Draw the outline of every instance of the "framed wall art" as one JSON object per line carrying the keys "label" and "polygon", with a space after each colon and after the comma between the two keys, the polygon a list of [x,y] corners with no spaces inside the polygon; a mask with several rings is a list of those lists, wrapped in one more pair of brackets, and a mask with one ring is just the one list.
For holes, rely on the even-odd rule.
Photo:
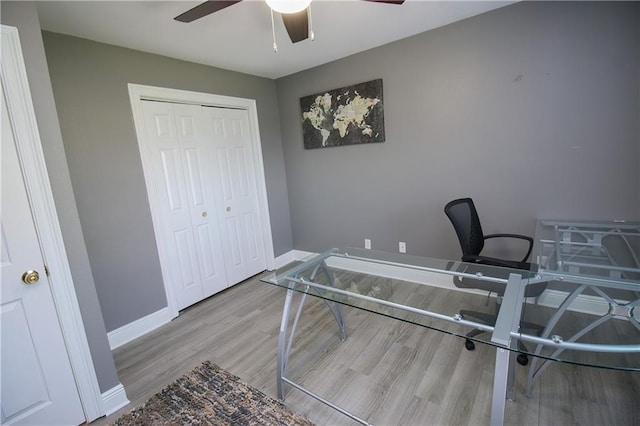
{"label": "framed wall art", "polygon": [[300,98],[303,132],[303,140],[305,149],[311,149],[355,144],[378,143],[385,141],[382,78]]}

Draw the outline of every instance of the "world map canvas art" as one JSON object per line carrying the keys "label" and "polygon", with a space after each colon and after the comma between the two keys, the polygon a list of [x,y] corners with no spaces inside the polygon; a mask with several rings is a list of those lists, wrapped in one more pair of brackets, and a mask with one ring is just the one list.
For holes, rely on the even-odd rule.
{"label": "world map canvas art", "polygon": [[385,142],[382,79],[379,79],[300,98],[300,103],[302,114],[304,148],[309,149],[356,144]]}

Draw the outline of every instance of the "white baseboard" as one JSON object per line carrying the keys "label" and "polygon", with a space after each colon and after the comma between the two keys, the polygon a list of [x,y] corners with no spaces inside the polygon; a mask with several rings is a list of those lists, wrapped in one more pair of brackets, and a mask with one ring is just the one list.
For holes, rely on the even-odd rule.
{"label": "white baseboard", "polygon": [[111,350],[123,345],[169,322],[172,318],[168,307],[164,308],[110,332],[107,334]]}
{"label": "white baseboard", "polygon": [[130,402],[127,397],[125,390],[122,384],[118,384],[118,385],[110,389],[102,394],[103,407],[105,410],[105,415],[108,416],[112,414],[128,404]]}
{"label": "white baseboard", "polygon": [[[353,259],[341,258],[336,258],[329,261],[331,266],[362,273],[366,273],[389,278],[418,283],[477,294],[486,295],[486,291],[459,288],[454,285],[452,276],[424,271],[408,269],[392,265],[372,264],[361,262]],[[575,299],[568,309],[572,311],[601,316],[610,311],[609,303],[599,297],[581,294]],[[548,289],[536,300],[539,305],[550,307],[558,307],[569,293],[559,290]],[[317,253],[294,250],[289,253],[297,260],[304,260]],[[535,299],[529,298],[528,303],[535,303]]]}
{"label": "white baseboard", "polygon": [[333,259],[329,259],[329,266],[365,274],[370,274],[383,277],[422,284],[427,284],[431,286],[477,294],[486,295],[487,292],[475,289],[460,288],[455,286],[451,275],[442,274],[426,271],[410,269],[399,266],[370,263],[347,258],[337,258]]}
{"label": "white baseboard", "polygon": [[311,256],[318,254],[316,253],[309,252],[298,250],[292,250],[274,259],[274,265],[276,269],[281,268],[285,266],[290,263],[298,261],[302,261],[306,259]]}
{"label": "white baseboard", "polygon": [[[610,306],[608,302],[601,298],[596,296],[580,294],[573,302],[570,306],[569,310],[577,312],[601,316],[606,314],[609,312]],[[538,304],[544,306],[556,308],[562,303],[568,294],[569,293],[559,290],[548,289],[538,298]],[[625,303],[625,301],[618,301],[621,303]]]}
{"label": "white baseboard", "polygon": [[310,258],[310,257],[318,255],[318,253],[311,252],[299,250],[293,250],[293,255],[296,261],[304,261]]}
{"label": "white baseboard", "polygon": [[274,259],[274,268],[277,269],[281,268],[286,265],[292,262],[296,261],[293,250],[290,251],[279,256]]}
{"label": "white baseboard", "polygon": [[[171,321],[172,317],[168,307],[166,307],[153,313],[112,331],[107,334],[111,350],[115,349],[146,334]],[[292,262],[303,260],[308,257],[315,254],[313,253],[296,250],[292,250],[274,259],[274,265],[276,269],[284,266]]]}

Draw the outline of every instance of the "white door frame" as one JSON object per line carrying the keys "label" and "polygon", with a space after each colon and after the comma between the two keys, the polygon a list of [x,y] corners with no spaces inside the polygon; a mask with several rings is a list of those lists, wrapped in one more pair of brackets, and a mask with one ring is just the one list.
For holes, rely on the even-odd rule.
{"label": "white door frame", "polygon": [[[256,173],[257,184],[258,206],[263,233],[262,237],[267,268],[272,271],[275,263],[273,245],[261,143],[259,131],[256,101],[252,99],[239,98],[212,94],[134,84],[128,84],[129,93],[147,190],[151,213],[156,239],[162,239],[159,203],[154,177],[152,171],[152,158],[145,134],[144,117],[141,104],[142,100],[150,100],[222,107],[247,110],[249,119],[249,130],[253,151],[253,163]],[[172,319],[178,316],[177,299],[174,289],[170,285],[170,273],[166,269],[168,262],[164,261],[168,256],[164,252],[165,244],[159,243],[158,248],[163,279],[168,301],[168,308]]]}
{"label": "white door frame", "polygon": [[16,146],[24,178],[35,226],[44,260],[49,270],[49,281],[68,354],[84,412],[87,421],[91,421],[105,414],[98,382],[82,320],[51,189],[29,87],[17,28],[1,25],[1,76],[6,98],[7,111],[13,126]]}

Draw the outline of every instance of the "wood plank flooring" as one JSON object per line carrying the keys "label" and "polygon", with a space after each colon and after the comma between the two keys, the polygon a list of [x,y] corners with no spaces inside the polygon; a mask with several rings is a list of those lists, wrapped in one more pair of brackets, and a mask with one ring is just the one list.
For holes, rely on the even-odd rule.
{"label": "wood plank flooring", "polygon": [[[323,302],[315,298],[308,298],[301,320],[290,361],[288,377],[376,425],[480,425],[489,423],[492,391],[495,349],[478,343],[476,351],[465,351],[462,339],[352,308],[344,308],[348,338],[344,343],[339,340],[336,324]],[[123,412],[139,404],[205,360],[209,360],[276,399],[276,354],[278,334],[285,290],[260,282],[256,276],[185,310],[170,323],[113,351],[119,377],[131,402],[130,406],[106,418],[99,419],[92,424],[101,425],[114,420]],[[517,366],[517,401],[507,403],[506,424],[533,425],[640,425],[640,373],[613,371],[554,363],[535,385],[532,398],[524,397],[527,368]],[[319,425],[354,425],[354,421],[297,390],[288,388],[285,404]]]}

